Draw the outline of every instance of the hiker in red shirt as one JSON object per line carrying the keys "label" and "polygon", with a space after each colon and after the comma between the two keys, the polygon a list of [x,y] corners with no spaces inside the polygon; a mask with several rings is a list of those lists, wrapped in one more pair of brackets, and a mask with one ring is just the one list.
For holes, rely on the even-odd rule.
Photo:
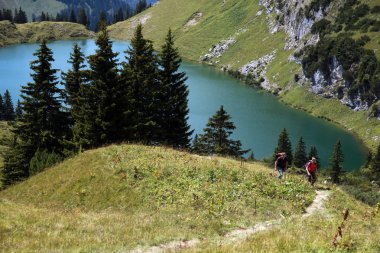
{"label": "hiker in red shirt", "polygon": [[313,159],[306,164],[306,169],[308,177],[308,180],[313,187],[315,182],[316,182],[317,178],[316,176],[317,168],[316,158],[314,157],[311,158]]}

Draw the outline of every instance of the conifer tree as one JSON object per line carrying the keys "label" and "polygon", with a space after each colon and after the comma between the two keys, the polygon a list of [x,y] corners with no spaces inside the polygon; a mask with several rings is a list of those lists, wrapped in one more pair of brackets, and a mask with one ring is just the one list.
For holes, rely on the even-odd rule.
{"label": "conifer tree", "polygon": [[120,132],[124,123],[122,119],[124,91],[119,79],[117,65],[117,55],[119,54],[112,51],[112,42],[109,37],[106,26],[103,26],[96,41],[97,49],[94,55],[89,56],[88,60],[90,68],[89,74],[90,84],[90,95],[95,103],[92,105],[95,110],[95,114],[89,117],[94,117],[93,121],[95,125],[94,128],[95,129],[93,143],[95,146],[120,140],[122,136]]}
{"label": "conifer tree", "polygon": [[311,160],[313,156],[314,157],[315,157],[317,161],[317,163],[320,163],[320,160],[317,149],[315,146],[312,146],[310,149],[309,156],[308,154],[308,159]]}
{"label": "conifer tree", "polygon": [[127,55],[127,63],[123,65],[122,77],[122,81],[128,91],[126,100],[128,100],[125,113],[128,119],[125,128],[129,139],[134,141],[149,142],[156,142],[161,140],[160,133],[160,127],[157,123],[160,116],[160,110],[158,100],[159,85],[158,68],[158,61],[153,48],[152,42],[144,38],[142,32],[142,25],[138,24],[131,40],[131,47],[126,51]]}
{"label": "conifer tree", "polygon": [[11,121],[15,119],[14,107],[13,104],[10,93],[7,89],[3,97],[3,119],[7,121]]}
{"label": "conifer tree", "polygon": [[69,21],[74,23],[78,22],[77,21],[76,15],[74,9],[72,9],[70,13],[70,20]]}
{"label": "conifer tree", "polygon": [[306,152],[306,146],[302,136],[300,138],[295,150],[293,164],[298,168],[302,168],[308,160]]}
{"label": "conifer tree", "polygon": [[122,8],[120,7],[116,13],[115,12],[113,23],[115,23],[120,22],[124,20],[124,16]]}
{"label": "conifer tree", "polygon": [[161,126],[161,133],[162,141],[169,145],[179,147],[188,147],[190,141],[189,139],[192,132],[187,122],[189,110],[188,107],[188,89],[185,83],[187,79],[185,72],[179,72],[181,61],[178,51],[174,46],[173,36],[170,29],[169,30],[161,51],[160,58],[160,74],[161,88],[159,94],[159,100],[163,103],[160,107],[161,111],[158,124]]}
{"label": "conifer tree", "polygon": [[4,119],[4,104],[3,99],[1,93],[0,95],[0,121]]}
{"label": "conifer tree", "polygon": [[342,152],[341,144],[342,143],[338,140],[334,147],[334,149],[331,158],[331,178],[333,183],[339,184],[340,182],[340,178],[343,171],[342,170],[342,165],[341,165],[344,160],[344,156]]}
{"label": "conifer tree", "polygon": [[[80,92],[84,87],[85,82],[87,81],[86,76],[86,71],[82,69],[86,66],[84,64],[85,58],[80,48],[77,43],[73,46],[73,50],[68,61],[72,66],[67,73],[62,72],[62,78],[65,89],[65,96],[66,102],[69,106],[68,110],[69,112],[69,124],[73,132],[73,144],[79,147],[83,146],[82,138],[86,138],[86,134],[82,132],[86,129],[81,127],[85,120],[80,117],[84,113],[80,105],[80,99],[81,94]],[[73,126],[75,122],[77,124]]]}
{"label": "conifer tree", "polygon": [[125,19],[128,19],[133,16],[133,11],[128,3],[126,3],[126,10]]}
{"label": "conifer tree", "polygon": [[237,141],[229,139],[230,136],[235,128],[236,128],[232,121],[230,121],[231,117],[224,109],[222,105],[219,110],[209,120],[204,130],[204,134],[199,135],[198,141],[200,145],[198,146],[202,147],[201,153],[227,155],[227,156],[240,157],[245,153],[246,153],[250,150],[241,150],[241,143],[238,139]]}
{"label": "conifer tree", "polygon": [[99,15],[99,19],[97,24],[96,25],[96,31],[100,31],[106,27],[108,25],[107,16],[105,12],[103,11],[101,11]]}
{"label": "conifer tree", "polygon": [[292,148],[291,142],[289,138],[287,130],[284,128],[282,132],[280,134],[278,139],[278,143],[273,155],[273,158],[275,158],[277,153],[281,152],[285,152],[287,156],[288,164],[291,165],[293,161]]}
{"label": "conifer tree", "polygon": [[81,8],[79,12],[78,22],[83,25],[87,27],[89,26],[89,20],[87,16],[86,12],[84,8]]}
{"label": "conifer tree", "polygon": [[66,103],[70,105],[71,110],[75,110],[77,105],[77,101],[78,93],[82,84],[85,82],[85,71],[83,70],[84,66],[85,57],[81,50],[81,49],[76,42],[73,47],[73,50],[68,61],[72,66],[70,70],[66,73],[63,72],[62,75],[63,83],[65,87]]}
{"label": "conifer tree", "polygon": [[15,112],[16,121],[20,120],[20,119],[22,115],[22,109],[20,100],[17,100],[17,104]]}
{"label": "conifer tree", "polygon": [[66,115],[61,109],[62,98],[60,98],[61,91],[57,87],[58,83],[56,75],[57,70],[52,68],[51,63],[54,60],[52,52],[46,45],[46,41],[42,41],[39,48],[34,54],[37,59],[31,62],[31,66],[33,82],[29,83],[21,88],[22,108],[23,113],[18,122],[15,132],[16,138],[13,145],[6,156],[3,174],[4,182],[8,184],[29,176],[29,163],[34,154],[38,149],[45,150],[49,152],[62,152],[63,148],[62,142],[68,132],[67,119]]}
{"label": "conifer tree", "polygon": [[376,181],[380,183],[380,144],[377,148],[377,151],[374,157],[372,158],[371,163],[371,169],[373,177]]}

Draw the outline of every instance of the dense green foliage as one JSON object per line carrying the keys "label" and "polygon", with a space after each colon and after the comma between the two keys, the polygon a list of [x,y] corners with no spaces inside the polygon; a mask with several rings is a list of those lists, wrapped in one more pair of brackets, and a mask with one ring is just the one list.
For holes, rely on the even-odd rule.
{"label": "dense green foliage", "polygon": [[310,149],[309,156],[308,154],[308,159],[311,160],[313,156],[315,159],[316,157],[317,163],[320,163],[320,160],[317,149],[315,146],[312,146]]}
{"label": "dense green foliage", "polygon": [[289,166],[292,165],[293,161],[293,154],[291,142],[288,134],[287,130],[284,128],[282,132],[280,133],[277,146],[274,151],[273,155],[273,159],[275,160],[277,156],[277,154],[281,152],[285,152],[288,162]]}
{"label": "dense green foliage", "polygon": [[308,160],[306,152],[306,146],[302,136],[300,138],[295,150],[294,155],[293,163],[295,167],[299,168],[303,168],[303,167],[307,161]]}
{"label": "dense green foliage", "polygon": [[330,162],[331,162],[331,179],[333,183],[339,184],[341,180],[341,178],[343,171],[342,164],[344,157],[342,150],[341,143],[342,142],[338,141],[337,142],[334,147]]}
{"label": "dense green foliage", "polygon": [[160,137],[162,141],[166,142],[167,145],[181,147],[188,147],[191,134],[190,127],[187,123],[189,110],[187,97],[189,92],[185,83],[187,79],[185,72],[179,72],[181,61],[178,51],[174,46],[174,39],[170,28],[165,40],[165,44],[162,46],[160,56],[160,64],[161,68],[159,71],[159,75],[161,83],[161,91],[159,95],[160,96],[159,100],[163,102],[161,106],[159,121],[160,121],[161,129]]}
{"label": "dense green foliage", "polygon": [[15,118],[15,113],[13,104],[11,96],[9,91],[7,90],[6,90],[3,97],[0,93],[0,120],[9,121],[13,121]]}
{"label": "dense green foliage", "polygon": [[4,9],[3,7],[2,11],[0,8],[0,21],[4,20],[8,20],[12,22],[20,24],[29,22],[28,21],[27,18],[25,11],[23,11],[21,7],[19,9],[15,9],[14,13],[13,14],[11,9]]}
{"label": "dense green foliage", "polygon": [[46,41],[42,41],[40,47],[34,55],[38,58],[31,64],[33,82],[29,83],[25,86],[22,86],[21,95],[23,100],[21,106],[23,112],[16,125],[15,133],[16,139],[12,147],[5,158],[5,164],[3,172],[3,178],[5,185],[24,178],[30,176],[29,165],[30,161],[38,149],[45,150],[48,152],[62,153],[64,148],[62,141],[67,138],[68,130],[67,119],[67,115],[62,109],[62,102],[61,91],[57,87],[58,83],[56,75],[57,70],[51,67],[51,62],[54,61],[52,51],[46,46]]}
{"label": "dense green foliage", "polygon": [[240,140],[232,140],[229,138],[235,128],[236,128],[232,121],[230,121],[231,117],[224,109],[222,105],[219,110],[210,118],[205,128],[203,129],[204,133],[200,135],[195,137],[193,144],[193,151],[197,153],[210,155],[213,154],[223,155],[236,157],[240,157],[244,154],[250,150],[241,150],[241,144]]}
{"label": "dense green foliage", "polygon": [[[373,51],[364,49],[363,46],[368,41],[368,37],[363,37],[357,40],[352,39],[350,34],[344,33],[339,35],[336,37],[324,37],[314,46],[307,49],[306,54],[302,62],[305,74],[308,78],[313,78],[314,73],[318,70],[322,71],[325,77],[329,77],[331,73],[333,61],[336,59],[337,62],[342,65],[344,72],[343,77],[350,96],[353,97],[360,95],[361,99],[371,105],[372,104],[377,101],[380,96],[380,65]],[[338,89],[338,98],[342,95]]]}

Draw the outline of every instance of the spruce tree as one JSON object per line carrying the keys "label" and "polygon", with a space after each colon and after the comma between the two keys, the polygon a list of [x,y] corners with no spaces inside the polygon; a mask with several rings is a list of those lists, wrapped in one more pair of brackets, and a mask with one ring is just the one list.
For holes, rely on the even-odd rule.
{"label": "spruce tree", "polygon": [[2,95],[0,93],[0,121],[4,119],[4,104]]}
{"label": "spruce tree", "polygon": [[291,142],[289,138],[287,130],[284,128],[282,132],[280,134],[278,139],[278,143],[273,155],[273,158],[275,158],[277,153],[281,152],[285,152],[287,156],[288,164],[291,165],[293,161],[292,148]]}
{"label": "spruce tree", "polygon": [[308,154],[308,159],[311,160],[313,156],[314,157],[315,157],[317,161],[318,164],[320,164],[320,160],[317,149],[315,146],[312,146],[310,149],[309,156]]}
{"label": "spruce tree", "polygon": [[338,140],[334,147],[334,149],[331,158],[331,179],[333,183],[339,184],[340,182],[340,178],[343,171],[342,170],[342,165],[341,165],[344,160],[344,155],[343,155],[341,146],[341,142]]}
{"label": "spruce tree", "polygon": [[140,141],[145,143],[161,141],[160,132],[160,127],[158,124],[160,116],[160,105],[158,95],[160,86],[159,82],[158,67],[158,61],[151,41],[144,39],[142,32],[142,25],[138,24],[131,40],[131,47],[126,51],[127,55],[127,63],[123,65],[122,77],[122,81],[127,90],[126,99],[128,104],[124,113],[127,117],[127,121],[125,128],[129,139],[135,141]]}
{"label": "spruce tree", "polygon": [[7,89],[3,97],[3,119],[7,121],[11,121],[15,119],[15,115],[14,108],[10,93]]}
{"label": "spruce tree", "polygon": [[78,22],[83,25],[87,27],[89,26],[89,20],[87,16],[86,12],[84,8],[81,8],[79,12]]}
{"label": "spruce tree", "polygon": [[128,3],[126,3],[126,10],[125,19],[128,19],[133,16],[133,11]]}
{"label": "spruce tree", "polygon": [[84,61],[85,63],[85,57],[81,50],[81,49],[76,42],[73,47],[73,50],[68,61],[71,65],[71,69],[66,73],[62,72],[62,77],[65,88],[66,103],[69,105],[71,110],[75,110],[77,106],[78,95],[80,88],[85,81],[85,71],[83,70],[85,66]]}
{"label": "spruce tree", "polygon": [[120,22],[124,20],[124,16],[122,8],[120,7],[116,13],[115,12],[113,23],[115,23]]}
{"label": "spruce tree", "polygon": [[78,22],[77,21],[76,15],[74,9],[72,9],[70,13],[70,20],[69,21],[74,23]]}
{"label": "spruce tree", "polygon": [[22,115],[22,109],[20,100],[17,100],[17,104],[15,112],[15,117],[16,121],[20,120],[20,119]]}
{"label": "spruce tree", "polygon": [[224,109],[222,105],[219,110],[209,120],[204,130],[204,134],[199,135],[198,141],[200,145],[198,146],[202,148],[201,153],[211,154],[228,155],[226,156],[241,157],[245,153],[246,153],[250,150],[241,150],[241,142],[238,140],[236,141],[229,138],[235,128],[236,128],[232,121],[230,121],[231,117]]}
{"label": "spruce tree", "polygon": [[160,76],[161,86],[159,94],[159,101],[161,101],[161,110],[158,124],[160,124],[162,141],[171,146],[182,147],[188,147],[190,141],[189,139],[192,132],[187,122],[189,110],[188,107],[188,89],[185,83],[187,79],[185,72],[179,72],[181,61],[178,51],[174,46],[173,36],[170,29],[169,30],[161,51],[160,58]]}
{"label": "spruce tree", "polygon": [[90,88],[88,96],[92,96],[91,100],[95,104],[90,105],[95,112],[94,115],[89,115],[89,118],[93,117],[94,128],[95,132],[93,137],[92,144],[96,146],[121,140],[121,132],[123,125],[123,117],[124,91],[119,79],[117,65],[117,55],[119,54],[112,51],[112,42],[109,37],[106,26],[103,26],[96,41],[97,49],[94,55],[89,56],[88,60],[90,68],[89,74]]}
{"label": "spruce tree", "polygon": [[371,169],[373,177],[376,181],[380,183],[380,144],[377,148],[377,151],[374,157],[372,158],[371,163]]}
{"label": "spruce tree", "polygon": [[29,176],[29,162],[38,149],[53,152],[62,153],[63,149],[62,142],[68,132],[67,120],[66,115],[61,109],[62,98],[60,96],[61,90],[57,88],[58,83],[56,75],[57,70],[52,68],[51,63],[54,60],[52,52],[47,46],[45,40],[41,42],[39,49],[34,54],[37,59],[31,62],[31,66],[33,82],[29,83],[21,88],[22,108],[23,113],[19,120],[15,130],[15,140],[13,146],[7,153],[3,173],[4,182],[8,184]]}
{"label": "spruce tree", "polygon": [[99,15],[99,17],[98,21],[96,25],[96,31],[100,31],[106,27],[108,25],[107,16],[105,12],[103,11],[101,11]]}
{"label": "spruce tree", "polygon": [[[65,96],[66,102],[69,106],[68,110],[70,115],[69,120],[69,124],[73,131],[73,144],[79,147],[83,146],[87,141],[83,141],[83,138],[87,140],[87,136],[84,129],[86,124],[82,115],[85,112],[81,105],[84,103],[87,98],[86,97],[82,97],[84,86],[87,81],[87,72],[83,68],[85,67],[84,63],[85,59],[84,55],[81,51],[81,49],[76,43],[73,47],[73,50],[68,61],[71,65],[71,69],[69,69],[67,73],[62,72],[62,78],[65,89]],[[90,132],[89,128],[86,129]]]}
{"label": "spruce tree", "polygon": [[306,146],[302,136],[300,138],[295,150],[293,163],[295,167],[300,168],[302,168],[308,160],[306,152]]}

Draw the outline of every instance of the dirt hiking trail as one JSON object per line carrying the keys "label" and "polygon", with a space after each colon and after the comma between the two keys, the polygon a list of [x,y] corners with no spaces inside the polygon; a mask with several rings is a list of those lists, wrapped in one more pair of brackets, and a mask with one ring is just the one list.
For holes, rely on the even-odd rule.
{"label": "dirt hiking trail", "polygon": [[[217,245],[227,244],[232,243],[243,240],[255,233],[268,230],[277,226],[281,225],[283,218],[282,219],[260,222],[252,227],[248,228],[242,228],[231,231],[222,238],[217,240]],[[134,253],[152,253],[173,252],[182,249],[194,247],[202,241],[198,239],[192,239],[194,240],[174,241],[164,244],[158,246],[146,247],[139,247],[127,252]],[[302,216],[302,218],[306,218],[318,212],[325,213],[324,203],[328,198],[331,192],[326,190],[316,190],[316,196],[312,204],[307,208],[305,212]]]}

